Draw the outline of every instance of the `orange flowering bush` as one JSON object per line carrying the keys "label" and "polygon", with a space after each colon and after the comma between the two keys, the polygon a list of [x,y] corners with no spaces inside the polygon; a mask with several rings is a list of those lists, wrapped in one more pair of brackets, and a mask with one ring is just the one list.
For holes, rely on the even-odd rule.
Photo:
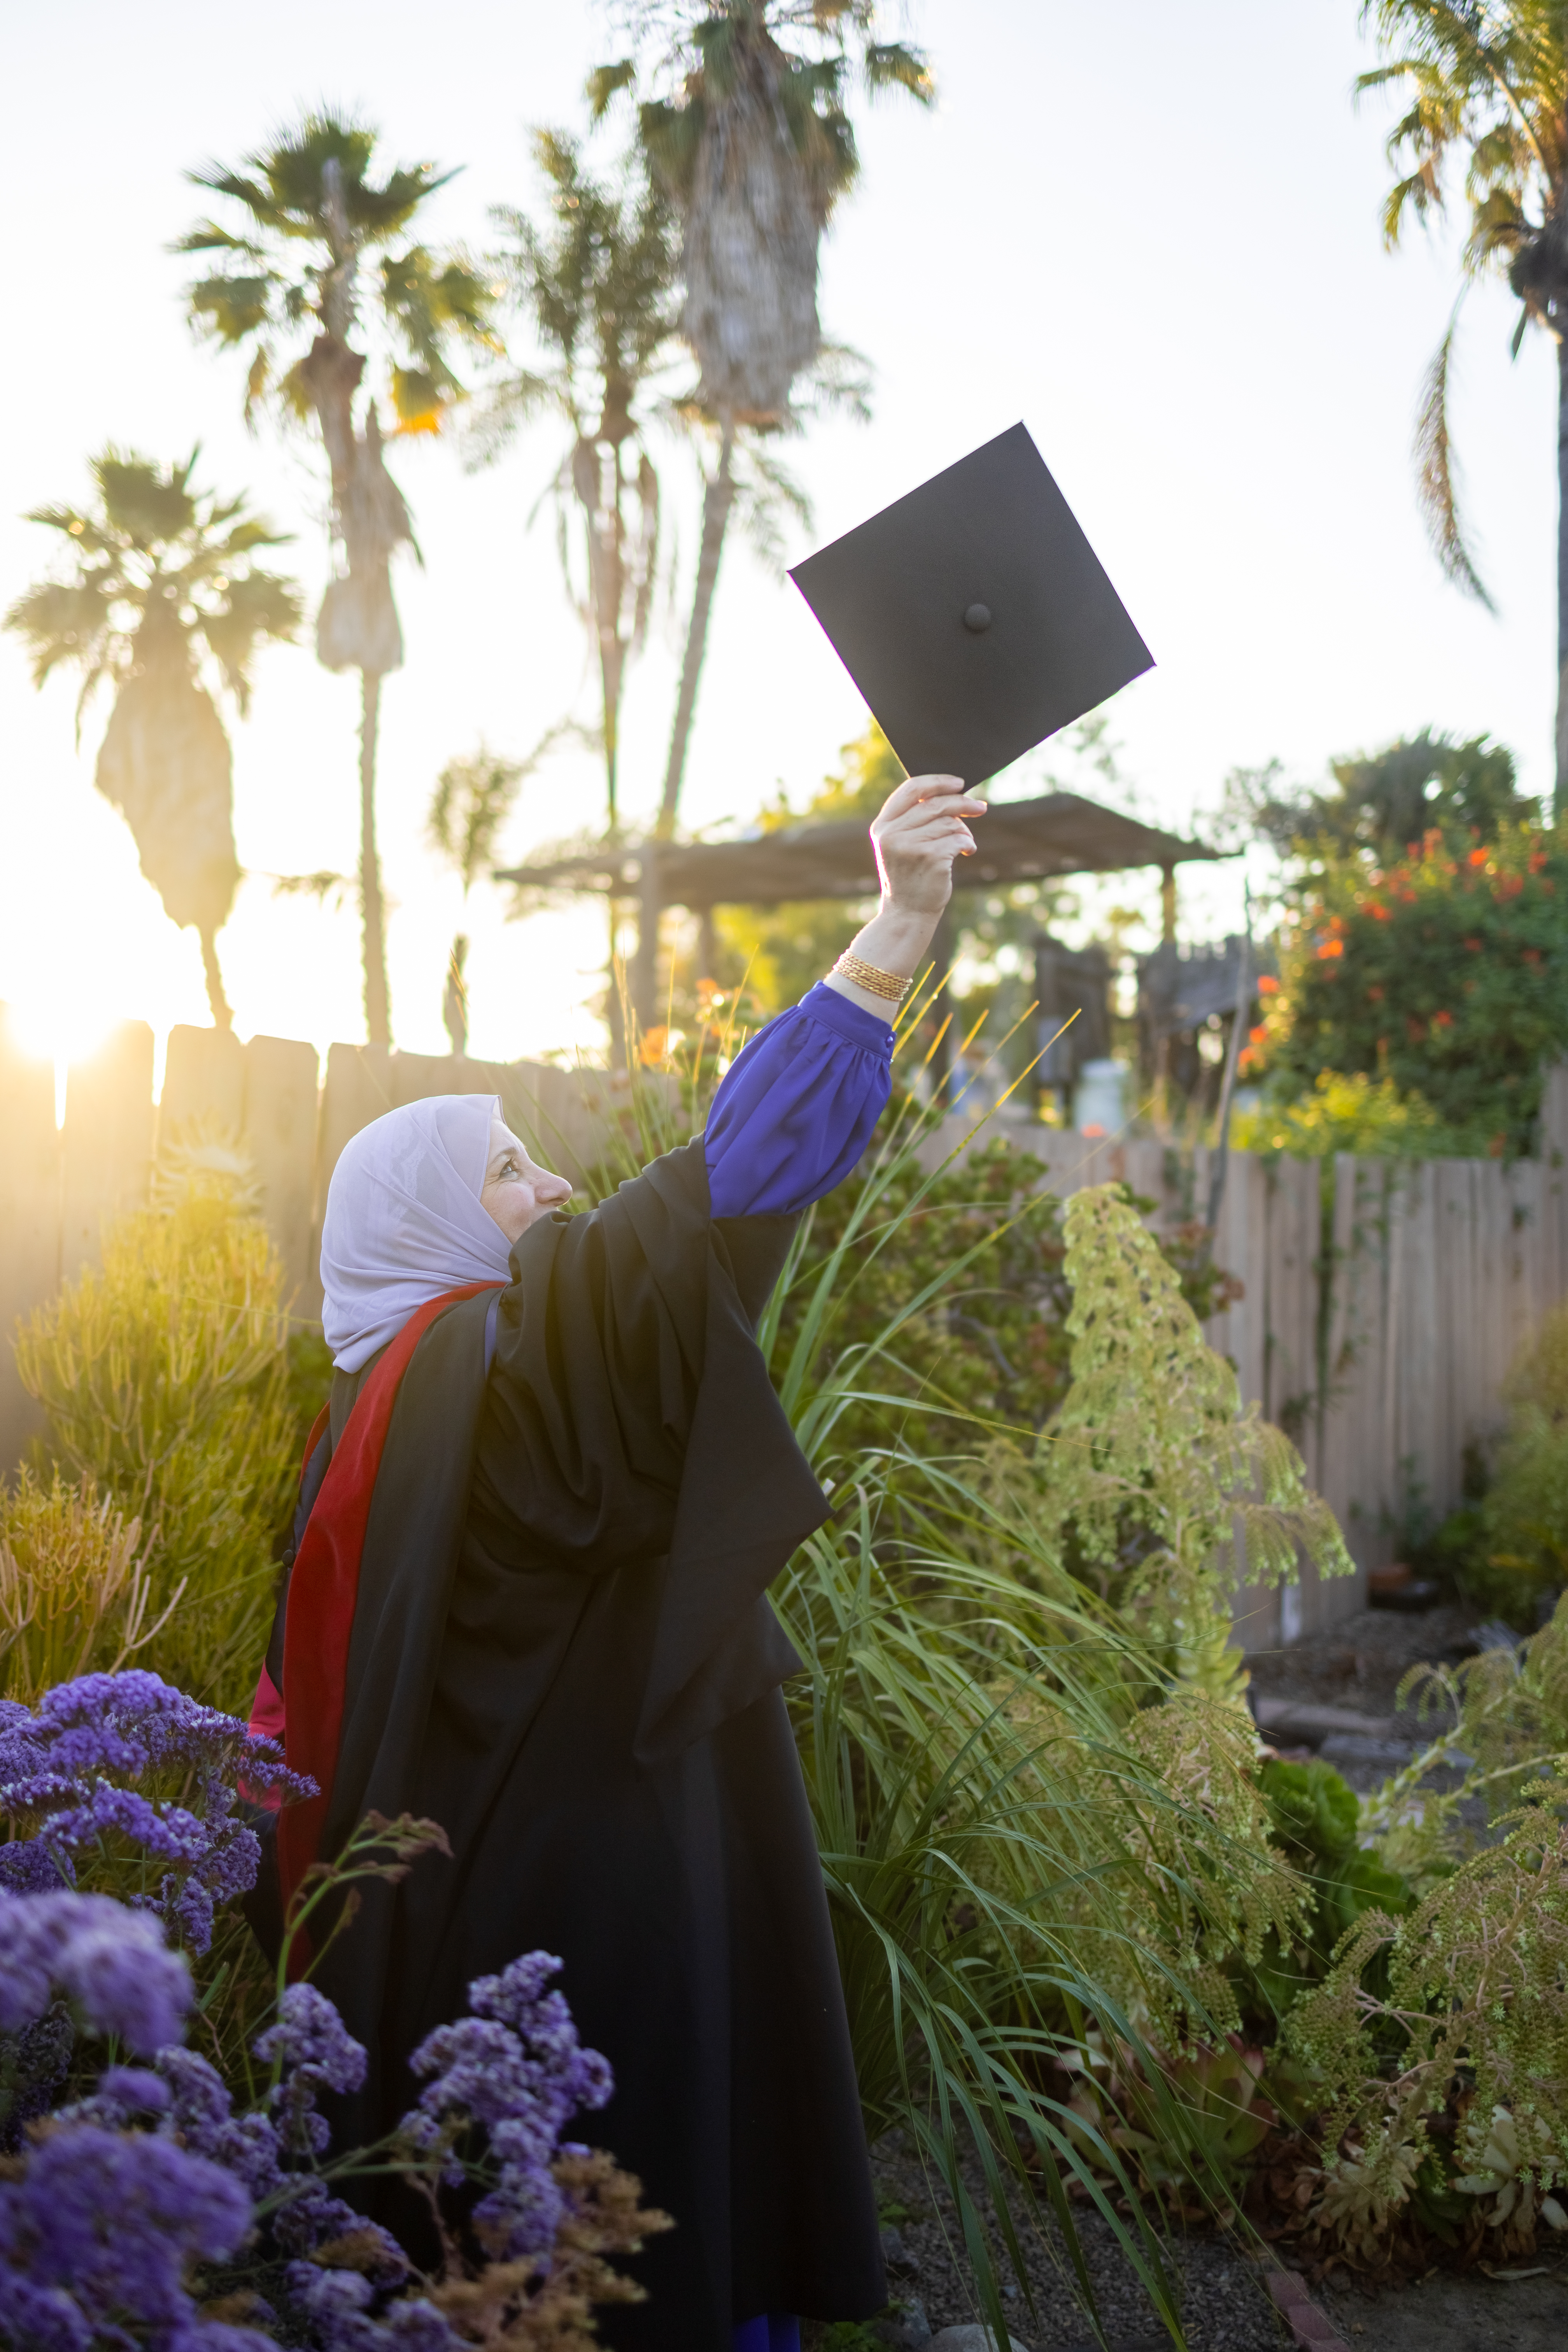
{"label": "orange flowering bush", "polygon": [[1439,1151],[1513,1156],[1531,1150],[1543,1061],[1568,1047],[1568,839],[1520,824],[1468,846],[1435,828],[1399,862],[1383,867],[1358,857],[1333,860],[1310,875],[1285,931],[1279,982],[1263,984],[1263,1016],[1242,1055],[1244,1075],[1265,1082],[1266,1100],[1281,1105],[1308,1095],[1323,1071],[1391,1079],[1402,1094],[1421,1097],[1436,1116],[1432,1147]]}

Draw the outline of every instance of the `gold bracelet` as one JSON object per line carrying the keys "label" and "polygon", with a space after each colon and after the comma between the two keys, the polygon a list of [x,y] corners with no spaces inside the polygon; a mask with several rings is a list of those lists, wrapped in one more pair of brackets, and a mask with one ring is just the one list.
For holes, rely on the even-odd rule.
{"label": "gold bracelet", "polygon": [[876,995],[895,1003],[901,1003],[913,984],[911,978],[896,975],[868,963],[847,950],[839,956],[832,969],[835,972]]}

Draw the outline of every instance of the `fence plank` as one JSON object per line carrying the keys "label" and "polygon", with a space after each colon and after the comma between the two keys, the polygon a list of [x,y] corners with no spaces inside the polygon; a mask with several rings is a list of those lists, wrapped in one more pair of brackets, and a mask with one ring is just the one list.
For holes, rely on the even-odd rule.
{"label": "fence plank", "polygon": [[319,1066],[315,1047],[302,1042],[257,1035],[244,1048],[244,1133],[262,1193],[264,1213],[283,1265],[285,1295],[293,1297],[292,1314],[300,1320],[317,1320],[321,1307],[319,1272],[312,1250]]}
{"label": "fence plank", "polygon": [[178,1129],[197,1119],[237,1136],[244,1123],[244,1053],[233,1032],[181,1024],[170,1031],[158,1125],[158,1147],[164,1150]]}
{"label": "fence plank", "polygon": [[0,1464],[9,1468],[42,1425],[42,1415],[20,1386],[12,1344],[17,1321],[55,1293],[59,1279],[61,1194],[59,1139],[56,1126],[53,1066],[23,1054],[15,1043],[5,1008],[0,1007]]}
{"label": "fence plank", "polygon": [[329,1051],[320,1110],[315,1193],[318,1231],[331,1173],[346,1142],[363,1127],[393,1107],[392,1054],[382,1046],[332,1045]]}
{"label": "fence plank", "polygon": [[152,1159],[154,1116],[153,1101],[153,1034],[147,1024],[121,1024],[95,1054],[71,1064],[68,1076],[66,1115],[60,1141],[62,1177],[60,1277],[69,1282],[87,1265],[100,1263],[102,1230],[107,1221],[145,1202]]}
{"label": "fence plank", "polygon": [[1293,1160],[1286,1158],[1266,1169],[1267,1239],[1266,1344],[1263,1403],[1268,1415],[1287,1429],[1304,1449],[1310,1446],[1309,1424],[1310,1402],[1317,1385],[1318,1263],[1321,1248],[1320,1163],[1314,1160]]}

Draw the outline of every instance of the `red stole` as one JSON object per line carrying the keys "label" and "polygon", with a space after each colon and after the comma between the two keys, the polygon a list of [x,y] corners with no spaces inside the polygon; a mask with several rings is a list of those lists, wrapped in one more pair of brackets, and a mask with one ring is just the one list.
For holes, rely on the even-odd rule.
{"label": "red stole", "polygon": [[319,1784],[320,1796],[284,1806],[279,1816],[277,1848],[284,1914],[307,1870],[315,1860],[331,1799],[342,1734],[347,1667],[365,1532],[386,1435],[404,1374],[421,1338],[445,1308],[499,1284],[478,1283],[453,1289],[422,1304],[386,1347],[359,1391],[310,1512],[289,1579],[285,1626],[284,1678],[286,1760],[290,1770],[308,1774]]}

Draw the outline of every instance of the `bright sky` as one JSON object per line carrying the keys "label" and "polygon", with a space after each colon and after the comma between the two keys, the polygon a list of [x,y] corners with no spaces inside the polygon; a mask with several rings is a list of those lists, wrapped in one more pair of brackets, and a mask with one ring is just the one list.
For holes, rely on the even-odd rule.
{"label": "bright sky", "polygon": [[[1453,295],[1451,247],[1380,248],[1384,101],[1352,110],[1351,80],[1371,59],[1350,0],[1289,10],[1247,0],[1125,0],[1114,12],[1066,0],[912,0],[910,31],[930,51],[942,94],[934,116],[895,101],[861,119],[862,180],[824,247],[824,326],[875,365],[875,423],[820,426],[792,451],[826,541],[1022,415],[1067,492],[1159,662],[1115,707],[1115,729],[1141,814],[1180,827],[1214,799],[1228,769],[1278,756],[1296,776],[1423,725],[1497,735],[1519,752],[1527,790],[1547,790],[1554,686],[1554,357],[1540,335],[1510,364],[1511,305],[1497,292],[1469,299],[1454,407],[1470,510],[1500,619],[1449,589],[1426,548],[1407,457],[1418,383]],[[584,72],[615,43],[587,0],[471,0],[436,15],[413,0],[275,0],[263,17],[188,0],[58,0],[44,9],[5,0],[0,156],[9,186],[12,354],[0,450],[0,605],[39,575],[53,537],[18,520],[30,506],[84,495],[86,456],[111,438],[167,460],[201,439],[205,480],[253,497],[298,539],[285,557],[315,596],[327,572],[319,452],[240,423],[240,365],[192,341],[178,297],[190,268],[165,249],[201,208],[183,169],[241,156],[316,97],[356,106],[384,129],[386,157],[467,166],[432,207],[429,235],[484,247],[487,205],[536,202],[526,130],[580,121]],[[395,1034],[407,1049],[445,1051],[438,1003],[458,895],[422,846],[423,812],[441,764],[479,739],[519,753],[572,705],[591,715],[580,625],[562,598],[549,519],[527,520],[560,455],[546,422],[494,472],[469,477],[444,445],[395,450],[426,563],[397,580],[409,661],[384,688],[380,803]],[[195,935],[170,926],[91,775],[107,700],[73,746],[73,680],[33,692],[17,642],[0,638],[0,991],[43,1047],[69,1046],[114,1018],[206,1020]],[[351,866],[355,853],[357,680],[324,674],[304,645],[263,656],[250,721],[234,724],[237,838],[248,877],[220,946],[240,1034],[363,1038],[355,916],[272,896],[268,875]],[[726,555],[688,784],[688,822],[749,816],[778,783],[802,796],[864,724],[863,706],[795,593],[736,545]],[[592,1044],[597,910],[508,923],[486,889],[470,910],[475,1052],[508,1057]],[[651,805],[661,773],[696,519],[689,457],[672,447],[665,469],[683,562],[679,599],[632,678],[625,718],[626,806]],[[603,805],[595,764],[574,753],[528,789],[508,850],[592,823]],[[1183,929],[1200,936],[1236,922],[1238,868],[1184,882]]]}

